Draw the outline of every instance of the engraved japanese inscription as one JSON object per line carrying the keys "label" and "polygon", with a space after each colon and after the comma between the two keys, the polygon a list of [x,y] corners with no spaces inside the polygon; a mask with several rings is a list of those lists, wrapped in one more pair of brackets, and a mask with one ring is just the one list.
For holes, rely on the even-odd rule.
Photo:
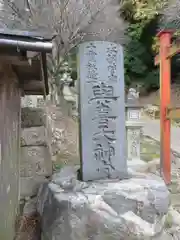
{"label": "engraved japanese inscription", "polygon": [[139,127],[138,129],[134,128],[130,128],[127,130],[127,134],[128,150],[128,158],[129,160],[136,159],[140,159],[140,138],[141,130]]}
{"label": "engraved japanese inscription", "polygon": [[140,111],[139,110],[135,110],[129,109],[128,112],[128,120],[140,120]]}
{"label": "engraved japanese inscription", "polygon": [[126,158],[126,149],[125,114],[124,89],[123,53],[123,51],[120,45],[113,43],[97,41],[98,42],[89,42],[81,44],[79,48],[79,55],[80,99],[80,123],[81,152],[82,172],[83,180],[92,180],[104,178],[121,178],[125,177],[127,173]]}

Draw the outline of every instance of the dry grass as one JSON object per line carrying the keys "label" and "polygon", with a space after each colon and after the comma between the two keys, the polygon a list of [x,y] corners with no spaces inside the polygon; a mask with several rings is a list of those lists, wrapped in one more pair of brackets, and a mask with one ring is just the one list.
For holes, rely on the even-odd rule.
{"label": "dry grass", "polygon": [[18,225],[17,233],[15,239],[16,240],[40,240],[41,238],[40,218],[40,217],[38,213],[35,214],[31,216],[23,216],[19,218]]}

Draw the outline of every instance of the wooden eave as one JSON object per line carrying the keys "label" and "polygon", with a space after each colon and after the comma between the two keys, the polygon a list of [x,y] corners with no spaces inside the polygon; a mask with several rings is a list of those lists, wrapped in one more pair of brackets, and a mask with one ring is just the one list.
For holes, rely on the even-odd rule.
{"label": "wooden eave", "polygon": [[47,53],[51,53],[52,43],[49,37],[38,36],[37,33],[17,31],[9,31],[11,30],[6,31],[0,30],[0,62],[6,63],[10,64],[18,79],[20,85],[23,91],[22,91],[24,95],[46,95],[49,93],[48,84],[47,68],[46,55]]}

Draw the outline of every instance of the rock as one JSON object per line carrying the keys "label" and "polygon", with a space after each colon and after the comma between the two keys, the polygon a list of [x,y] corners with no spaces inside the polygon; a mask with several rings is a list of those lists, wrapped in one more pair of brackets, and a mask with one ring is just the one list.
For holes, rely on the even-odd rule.
{"label": "rock", "polygon": [[176,168],[179,169],[180,167],[180,158],[178,157],[176,157],[175,162]]}
{"label": "rock", "polygon": [[151,105],[150,104],[145,107],[147,108],[144,108],[144,112],[150,116],[150,117],[155,118],[153,119],[159,118],[159,113],[160,109],[159,111],[159,106]]}
{"label": "rock", "polygon": [[[84,183],[77,180],[73,171],[70,169],[61,172],[53,176],[53,182],[43,185],[40,189],[38,196],[38,203],[37,208],[42,220],[42,239],[50,240],[55,239],[64,239],[83,240],[87,239],[106,240],[136,240],[155,239],[163,233],[166,214],[168,213],[169,201],[169,193],[162,179],[154,175],[146,174],[124,180],[104,180]],[[69,189],[69,184],[65,185],[66,179],[68,183],[70,179],[73,179],[73,184]]]}
{"label": "rock", "polygon": [[170,234],[171,235],[173,240],[179,240],[180,238],[180,227],[178,226],[173,226],[173,227],[167,230],[166,230],[168,234]]}
{"label": "rock", "polygon": [[21,107],[28,107],[32,108],[43,107],[45,106],[45,100],[43,96],[39,95],[40,96],[36,95],[27,95],[29,96],[25,96],[21,98]]}
{"label": "rock", "polygon": [[135,171],[141,172],[145,172],[146,171],[148,167],[147,168],[147,163],[139,159],[132,159],[134,160],[129,160],[128,163],[128,167]]}
{"label": "rock", "polygon": [[37,210],[37,197],[32,197],[34,198],[31,198],[25,203],[23,211],[23,216],[32,216],[36,214]]}
{"label": "rock", "polygon": [[160,159],[158,158],[154,159],[153,160],[148,162],[147,164],[147,168],[146,172],[156,173],[159,169],[160,167]]}
{"label": "rock", "polygon": [[71,189],[71,190],[75,187],[76,183],[77,173],[73,167],[67,166],[62,169],[60,173],[55,173],[52,177],[52,182],[60,186],[61,188],[66,189]]}
{"label": "rock", "polygon": [[46,176],[51,176],[52,172],[52,166],[51,157],[48,148],[43,146],[28,146],[24,147],[21,147],[21,176],[23,177],[27,177],[26,173],[29,176],[33,176],[37,175]]}
{"label": "rock", "polygon": [[31,108],[25,107],[27,108],[21,108],[21,127],[23,128],[34,127],[41,126],[45,126],[46,124],[46,116],[45,111],[41,108]]}
{"label": "rock", "polygon": [[45,134],[45,127],[41,126],[43,127],[34,127],[22,129],[21,134],[21,146],[46,146],[47,144]]}
{"label": "rock", "polygon": [[172,219],[172,224],[175,225],[180,226],[180,213],[179,213],[175,210],[172,208],[170,208],[169,213],[170,215],[171,213]]}
{"label": "rock", "polygon": [[21,177],[20,180],[20,195],[21,199],[25,199],[24,198],[33,196],[37,195],[39,188],[41,184],[46,182],[49,181],[45,178],[41,176],[35,176],[37,177],[31,176],[33,177]]}

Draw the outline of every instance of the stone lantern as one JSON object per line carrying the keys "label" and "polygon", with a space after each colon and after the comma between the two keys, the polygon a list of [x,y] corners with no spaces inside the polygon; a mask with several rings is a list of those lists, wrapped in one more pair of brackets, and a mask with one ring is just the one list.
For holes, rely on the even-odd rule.
{"label": "stone lantern", "polygon": [[[141,120],[141,111],[143,107],[139,102],[138,97],[139,99],[139,95],[134,88],[130,88],[127,96],[126,107],[126,125],[127,145],[127,159],[130,164],[137,164],[137,162],[142,162],[141,159],[140,154],[141,150],[140,146],[141,142],[141,135],[142,131],[143,123]],[[135,162],[132,160],[136,160]]]}

